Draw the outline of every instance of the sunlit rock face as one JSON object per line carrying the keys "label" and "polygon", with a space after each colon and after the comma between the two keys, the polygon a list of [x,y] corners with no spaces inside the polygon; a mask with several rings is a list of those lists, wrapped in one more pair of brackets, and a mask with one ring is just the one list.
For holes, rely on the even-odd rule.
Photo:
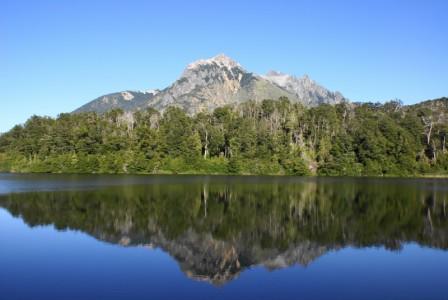
{"label": "sunlit rock face", "polygon": [[276,99],[282,96],[288,97],[293,101],[299,101],[293,94],[279,87],[274,85],[260,77],[249,72],[242,68],[240,64],[236,62],[224,55],[219,55],[209,59],[196,61],[187,66],[180,79],[149,102],[148,105],[157,109],[162,110],[171,105],[181,107],[189,113],[194,114],[201,111],[211,111],[220,106],[236,104],[250,100]]}
{"label": "sunlit rock face", "polygon": [[159,90],[150,90],[148,91],[126,91],[115,93],[105,95],[95,99],[84,105],[74,111],[76,113],[85,112],[89,112],[93,111],[99,113],[103,113],[113,109],[122,109],[126,111],[133,111],[136,107],[143,106],[151,100],[154,96],[158,94]]}
{"label": "sunlit rock face", "polygon": [[306,75],[301,78],[273,71],[269,71],[263,78],[264,78],[285,90],[293,94],[306,106],[314,106],[322,104],[337,104],[346,100],[341,93],[329,91],[312,80]]}
{"label": "sunlit rock face", "polygon": [[306,76],[299,78],[279,73],[271,72],[264,76],[260,76],[245,70],[239,63],[224,55],[224,53],[211,58],[195,61],[187,66],[179,79],[168,87],[160,91],[134,92],[128,91],[106,95],[98,98],[79,108],[74,112],[82,112],[89,111],[104,112],[110,109],[119,108],[130,111],[135,111],[145,109],[149,107],[162,111],[169,106],[177,106],[192,114],[205,111],[210,111],[221,106],[238,104],[249,100],[260,101],[267,99],[277,99],[281,97],[287,97],[290,101],[308,106],[314,106],[325,103],[330,104],[336,104],[346,100],[339,92],[332,92],[317,84]]}
{"label": "sunlit rock face", "polygon": [[236,278],[246,269],[257,266],[272,270],[296,265],[305,267],[328,252],[348,247],[384,247],[393,251],[399,250],[404,243],[412,243],[440,249],[448,249],[448,222],[447,211],[448,193],[444,187],[419,188],[417,184],[409,185],[392,184],[381,186],[353,182],[319,181],[292,183],[267,183],[257,184],[239,178],[224,182],[193,181],[145,185],[101,188],[86,191],[18,193],[0,196],[0,205],[14,215],[20,217],[30,226],[52,225],[58,230],[75,230],[84,232],[100,240],[125,247],[136,247],[159,248],[175,259],[186,276],[195,280],[205,281],[215,285],[222,285]]}

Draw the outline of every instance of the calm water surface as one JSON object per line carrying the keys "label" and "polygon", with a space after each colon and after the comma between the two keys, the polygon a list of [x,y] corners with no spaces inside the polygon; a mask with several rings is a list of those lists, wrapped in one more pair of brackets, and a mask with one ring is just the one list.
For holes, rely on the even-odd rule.
{"label": "calm water surface", "polygon": [[148,176],[0,175],[0,299],[312,299],[448,299],[448,181],[423,179],[378,179],[266,177]]}

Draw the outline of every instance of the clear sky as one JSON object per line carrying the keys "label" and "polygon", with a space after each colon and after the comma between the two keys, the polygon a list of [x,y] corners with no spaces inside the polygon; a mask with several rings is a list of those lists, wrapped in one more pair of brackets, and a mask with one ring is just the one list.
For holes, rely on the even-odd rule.
{"label": "clear sky", "polygon": [[61,112],[68,112],[103,94],[129,89],[141,90],[166,87],[178,77],[186,65],[195,60],[224,53],[241,63],[247,70],[257,73],[264,73],[272,69],[300,76],[306,74],[329,89],[341,91],[347,98],[356,101],[382,101],[397,98],[409,103],[448,95],[448,1],[379,0],[301,1],[232,1],[186,1],[42,0],[0,0],[0,132],[8,130],[16,123],[22,123],[33,114],[55,116]]}

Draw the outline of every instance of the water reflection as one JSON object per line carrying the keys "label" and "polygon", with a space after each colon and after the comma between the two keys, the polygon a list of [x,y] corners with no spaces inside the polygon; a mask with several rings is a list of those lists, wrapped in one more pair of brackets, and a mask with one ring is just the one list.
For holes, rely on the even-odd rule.
{"label": "water reflection", "polygon": [[447,249],[448,245],[447,191],[438,182],[386,180],[317,180],[299,181],[283,180],[263,181],[215,180],[209,179],[172,183],[168,181],[146,185],[104,187],[92,190],[35,192],[19,193],[0,196],[0,205],[15,216],[20,216],[30,227],[53,224],[57,230],[80,230],[102,241],[129,247],[137,245],[161,248],[175,259],[188,277],[221,285],[235,278],[245,269],[255,265],[261,265],[269,269],[282,268],[296,264],[307,265],[329,251],[346,247],[360,247],[383,246],[393,251],[399,251],[403,244],[411,242],[434,248]]}

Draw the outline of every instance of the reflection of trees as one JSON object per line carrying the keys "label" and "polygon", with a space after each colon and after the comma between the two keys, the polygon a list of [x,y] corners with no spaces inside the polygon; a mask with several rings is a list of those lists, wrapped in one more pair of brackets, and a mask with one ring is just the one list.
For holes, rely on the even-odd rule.
{"label": "reflection of trees", "polygon": [[341,181],[335,184],[311,182],[296,184],[226,184],[222,183],[166,184],[150,186],[120,187],[94,191],[14,194],[0,198],[0,204],[16,215],[21,215],[29,225],[53,224],[59,229],[79,229],[89,233],[120,234],[137,234],[143,238],[155,230],[160,230],[168,237],[174,238],[189,229],[199,233],[210,233],[216,238],[225,240],[243,236],[261,244],[278,247],[304,238],[322,243],[351,243],[360,246],[385,243],[389,240],[412,241],[431,243],[431,233],[447,225],[446,216],[446,192],[433,190],[424,190],[411,186],[399,187],[388,185],[345,183]]}
{"label": "reflection of trees", "polygon": [[164,248],[179,261],[186,273],[198,278],[205,277],[220,282],[233,277],[242,267],[262,263],[270,267],[299,263],[306,264],[329,249],[347,246],[373,246],[382,245],[391,249],[400,249],[402,242],[415,242],[424,245],[446,249],[448,245],[448,221],[446,211],[446,192],[434,186],[429,189],[419,188],[418,184],[404,184],[391,181],[384,183],[360,181],[316,181],[290,184],[274,181],[270,183],[221,183],[211,180],[207,183],[171,184],[111,188],[92,191],[46,192],[7,195],[0,198],[0,204],[16,216],[20,215],[29,226],[52,224],[58,229],[70,229],[81,230],[102,240],[125,245],[140,244],[150,244]]}

